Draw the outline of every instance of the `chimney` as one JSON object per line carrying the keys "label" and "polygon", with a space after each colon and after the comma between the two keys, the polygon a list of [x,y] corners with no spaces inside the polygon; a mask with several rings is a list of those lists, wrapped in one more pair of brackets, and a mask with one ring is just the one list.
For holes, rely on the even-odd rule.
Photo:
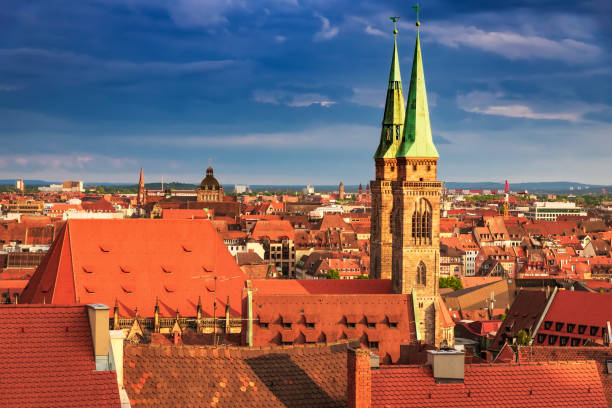
{"label": "chimney", "polygon": [[96,371],[107,371],[111,370],[111,363],[109,360],[109,345],[110,341],[109,336],[109,307],[103,304],[88,304],[87,309],[92,338],[94,355],[95,359]]}
{"label": "chimney", "polygon": [[455,350],[428,350],[428,363],[432,368],[434,378],[437,383],[442,383],[463,382],[464,378],[465,358],[464,352],[460,352]]}
{"label": "chimney", "polygon": [[353,348],[348,347],[347,352],[347,408],[370,408],[371,404],[371,359],[369,349]]}

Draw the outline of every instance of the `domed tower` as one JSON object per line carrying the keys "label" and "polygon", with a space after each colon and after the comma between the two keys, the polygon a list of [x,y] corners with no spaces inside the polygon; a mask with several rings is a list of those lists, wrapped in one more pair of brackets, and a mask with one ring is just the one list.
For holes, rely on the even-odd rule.
{"label": "domed tower", "polygon": [[197,189],[197,201],[223,201],[223,188],[214,176],[213,167],[208,167],[206,171],[206,176],[202,181]]}

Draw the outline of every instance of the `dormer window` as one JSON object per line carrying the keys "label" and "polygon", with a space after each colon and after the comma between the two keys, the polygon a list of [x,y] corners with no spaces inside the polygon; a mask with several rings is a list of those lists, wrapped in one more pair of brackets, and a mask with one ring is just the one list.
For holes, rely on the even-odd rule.
{"label": "dormer window", "polygon": [[555,330],[558,331],[562,331],[562,329],[564,325],[565,324],[561,322],[557,322],[556,324],[555,322]]}
{"label": "dormer window", "polygon": [[355,323],[347,322],[347,327],[350,328],[355,328],[356,326],[356,324]]}
{"label": "dormer window", "polygon": [[586,330],[587,326],[585,325],[579,325],[578,328],[578,333],[583,335]]}
{"label": "dormer window", "polygon": [[283,329],[291,329],[292,327],[292,323],[283,321],[282,324]]}
{"label": "dormer window", "polygon": [[568,322],[566,329],[568,333],[573,333],[575,326],[575,324],[569,324]]}
{"label": "dormer window", "polygon": [[599,329],[599,327],[595,326],[591,326],[590,329],[590,335],[592,336],[596,336]]}
{"label": "dormer window", "polygon": [[545,321],[544,324],[544,329],[549,331],[552,326],[552,321]]}

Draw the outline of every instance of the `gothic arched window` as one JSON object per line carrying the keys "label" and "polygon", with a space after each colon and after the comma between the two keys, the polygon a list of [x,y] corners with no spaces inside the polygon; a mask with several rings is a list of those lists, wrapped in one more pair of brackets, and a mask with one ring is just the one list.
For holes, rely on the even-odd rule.
{"label": "gothic arched window", "polygon": [[426,276],[427,272],[426,271],[426,267],[422,260],[420,262],[417,267],[417,284],[422,285],[426,285]]}
{"label": "gothic arched window", "polygon": [[426,199],[422,198],[415,202],[415,206],[412,218],[412,235],[414,243],[420,245],[427,245],[432,243],[432,208],[430,203]]}

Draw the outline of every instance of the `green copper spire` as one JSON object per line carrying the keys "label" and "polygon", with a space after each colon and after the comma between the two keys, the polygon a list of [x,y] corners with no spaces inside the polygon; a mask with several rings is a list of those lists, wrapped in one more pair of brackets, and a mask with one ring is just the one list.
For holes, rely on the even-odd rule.
{"label": "green copper spire", "polygon": [[[381,135],[379,145],[375,154],[374,158],[395,158],[398,149],[401,144],[404,122],[404,99],[402,87],[396,38],[394,38],[394,44],[389,77],[389,81],[383,118]],[[396,23],[399,17],[392,17],[391,20]],[[397,36],[397,26],[394,30],[394,35]]]}
{"label": "green copper spire", "polygon": [[[406,109],[404,131],[402,144],[398,150],[396,157],[420,157],[435,158],[440,157],[433,142],[432,137],[429,115],[424,73],[422,62],[419,34],[417,29],[417,33],[408,98]],[[421,24],[417,21],[417,27]]]}

